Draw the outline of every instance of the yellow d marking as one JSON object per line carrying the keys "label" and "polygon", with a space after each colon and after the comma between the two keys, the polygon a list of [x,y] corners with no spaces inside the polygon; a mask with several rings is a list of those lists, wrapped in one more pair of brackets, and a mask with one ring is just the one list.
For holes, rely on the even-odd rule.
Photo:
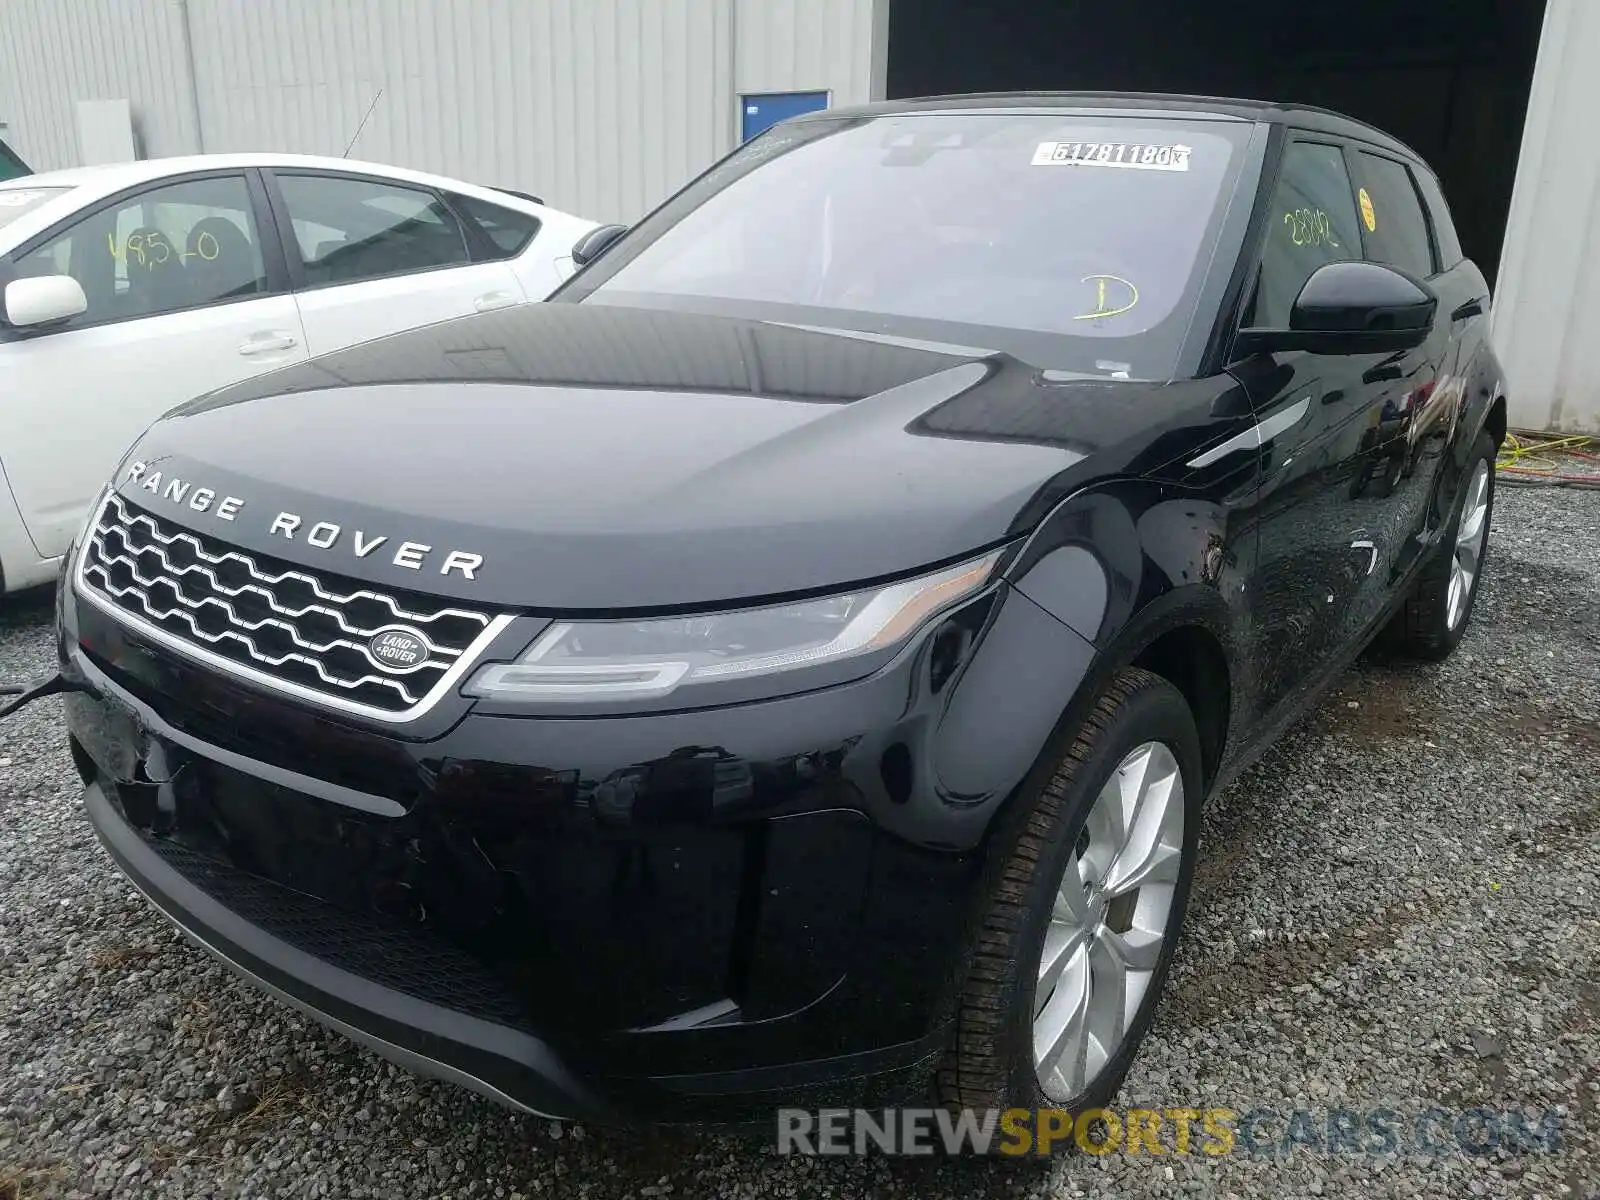
{"label": "yellow d marking", "polygon": [[[1139,291],[1132,282],[1112,274],[1093,274],[1083,277],[1082,282],[1086,283],[1093,282],[1097,283],[1097,309],[1093,312],[1074,316],[1073,320],[1085,320],[1105,318],[1123,314],[1135,307],[1139,299]],[[1107,308],[1107,281],[1118,283],[1128,289],[1129,299],[1123,306],[1115,308]]]}

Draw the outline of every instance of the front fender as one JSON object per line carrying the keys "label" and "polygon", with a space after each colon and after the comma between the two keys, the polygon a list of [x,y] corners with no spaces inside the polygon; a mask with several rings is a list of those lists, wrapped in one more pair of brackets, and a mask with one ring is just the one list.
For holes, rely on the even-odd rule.
{"label": "front fender", "polygon": [[1010,566],[1007,577],[1017,590],[1100,649],[1105,649],[1148,623],[1139,616],[1176,593],[1183,593],[1182,609],[1200,613],[1221,637],[1232,625],[1226,596],[1242,589],[1250,537],[1233,507],[1192,490],[1154,481],[1124,480],[1098,485],[1067,498],[1048,516]]}
{"label": "front fender", "polygon": [[[1240,594],[1246,562],[1238,562],[1232,539],[1247,539],[1230,508],[1169,484],[1123,479],[1083,490],[1060,503],[1013,559],[1006,572],[1007,586],[980,648],[960,676],[939,723],[932,763],[947,829],[964,848],[980,841],[1008,798],[1025,787],[1031,773],[1050,770],[1100,686],[1164,634],[1180,626],[1200,626],[1218,642],[1229,664],[1235,661],[1241,615],[1224,597]],[[1245,711],[1231,696],[1230,711]]]}
{"label": "front fender", "polygon": [[1017,590],[1008,588],[978,651],[961,675],[939,721],[933,762],[939,793],[947,814],[965,813],[962,841],[969,845],[977,842],[1005,798],[1016,789],[1041,757],[1060,718],[1080,692],[1095,655],[1089,642]]}

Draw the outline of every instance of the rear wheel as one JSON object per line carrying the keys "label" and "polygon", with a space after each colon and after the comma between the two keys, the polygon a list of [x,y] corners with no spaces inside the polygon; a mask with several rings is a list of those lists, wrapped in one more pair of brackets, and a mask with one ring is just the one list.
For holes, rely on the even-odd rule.
{"label": "rear wheel", "polygon": [[1443,660],[1453,652],[1464,633],[1476,599],[1486,553],[1494,499],[1496,445],[1487,433],[1478,436],[1465,470],[1456,512],[1443,538],[1386,633],[1387,648],[1399,655],[1433,661]]}
{"label": "rear wheel", "polygon": [[956,1039],[938,1075],[941,1101],[964,1108],[1054,1107],[1075,1113],[1104,1104],[1113,1096],[1149,1026],[1174,950],[1193,874],[1202,786],[1198,734],[1184,698],[1169,682],[1141,669],[1127,669],[1106,685],[1049,780],[1019,816],[1022,825],[999,872],[960,1003]]}

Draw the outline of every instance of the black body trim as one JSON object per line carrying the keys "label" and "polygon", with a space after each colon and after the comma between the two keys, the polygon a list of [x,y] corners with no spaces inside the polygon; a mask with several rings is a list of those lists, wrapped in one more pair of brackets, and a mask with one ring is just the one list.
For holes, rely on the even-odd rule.
{"label": "black body trim", "polygon": [[[132,710],[142,728],[197,754],[202,754],[232,769],[256,776],[276,785],[294,789],[349,808],[379,816],[393,817],[403,815],[406,807],[389,797],[361,791],[280,767],[195,738],[167,722],[152,708],[124,689],[116,690],[120,703]],[[75,669],[100,693],[112,688],[112,681],[84,654],[74,660]]]}
{"label": "black body trim", "polygon": [[525,1111],[557,1116],[597,1118],[614,1114],[578,1081],[547,1046],[527,1034],[431,1005],[339,969],[266,934],[213,899],[170,866],[125,823],[98,783],[88,784],[83,799],[96,832],[113,860],[154,906],[198,946],[235,971],[295,1007],[408,1068],[455,1082]]}

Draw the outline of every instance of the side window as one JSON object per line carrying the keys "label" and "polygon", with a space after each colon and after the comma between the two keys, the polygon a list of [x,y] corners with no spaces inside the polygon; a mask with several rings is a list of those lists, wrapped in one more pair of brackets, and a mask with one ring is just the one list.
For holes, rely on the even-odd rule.
{"label": "side window", "polygon": [[1293,304],[1311,273],[1326,263],[1359,258],[1361,246],[1356,204],[1342,150],[1336,145],[1294,141],[1286,148],[1281,173],[1267,213],[1269,225],[1251,324],[1287,329]]}
{"label": "side window", "polygon": [[494,248],[496,258],[511,258],[521,253],[540,231],[541,223],[536,217],[473,198],[452,194],[455,205],[485,236]]}
{"label": "side window", "polygon": [[290,218],[309,286],[343,284],[469,263],[465,237],[453,215],[431,191],[376,180],[334,176],[280,174],[276,177]]}
{"label": "side window", "polygon": [[1450,270],[1461,263],[1465,256],[1439,181],[1432,172],[1425,169],[1416,169],[1414,175],[1426,201],[1432,220],[1440,260],[1439,264],[1440,270]]}
{"label": "side window", "polygon": [[1422,280],[1434,274],[1435,269],[1427,222],[1409,170],[1400,162],[1363,152],[1357,152],[1358,192],[1366,257],[1369,261],[1391,265]]}
{"label": "side window", "polygon": [[25,163],[9,148],[4,141],[0,141],[0,181],[23,177],[32,173]]}
{"label": "side window", "polygon": [[178,182],[157,187],[90,214],[17,261],[19,275],[70,274],[83,286],[88,303],[86,312],[72,322],[73,327],[144,317],[264,294],[268,288],[261,247],[247,184],[241,175]]}

